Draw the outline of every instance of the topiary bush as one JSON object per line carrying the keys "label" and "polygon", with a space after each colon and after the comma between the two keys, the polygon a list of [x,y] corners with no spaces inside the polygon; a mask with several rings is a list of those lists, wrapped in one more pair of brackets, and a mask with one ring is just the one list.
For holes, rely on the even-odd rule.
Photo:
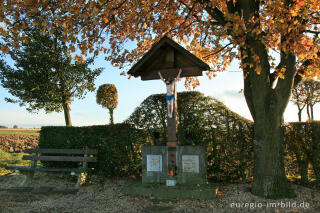
{"label": "topiary bush", "polygon": [[[228,109],[224,104],[216,99],[205,96],[199,92],[191,91],[193,92],[184,92],[178,93],[178,131],[177,135],[180,145],[198,145],[206,147],[208,164],[207,169],[207,175],[219,180],[228,179],[246,181],[247,178],[252,176],[253,160],[253,149],[252,145],[253,127],[253,123]],[[166,129],[167,131],[167,123],[166,114],[167,112],[165,94],[158,94],[150,96],[146,99],[141,104],[125,122],[137,128],[146,130],[154,145],[164,145],[167,140]]]}
{"label": "topiary bush", "polygon": [[[98,162],[96,163],[94,173],[109,177],[117,177],[139,175],[141,172],[141,145],[148,143],[145,132],[141,130],[136,129],[127,124],[114,124],[116,125],[77,127],[42,127],[40,134],[39,148],[62,148],[66,149],[68,148],[73,149],[86,147],[98,150]],[[66,166],[66,164],[62,164],[58,162],[53,162],[55,163],[45,164],[48,166]]]}
{"label": "topiary bush", "polygon": [[100,86],[99,85],[96,96],[96,102],[103,107],[107,108],[109,110],[110,118],[110,124],[114,124],[113,113],[118,104],[118,93],[115,85],[113,84],[104,84]]}

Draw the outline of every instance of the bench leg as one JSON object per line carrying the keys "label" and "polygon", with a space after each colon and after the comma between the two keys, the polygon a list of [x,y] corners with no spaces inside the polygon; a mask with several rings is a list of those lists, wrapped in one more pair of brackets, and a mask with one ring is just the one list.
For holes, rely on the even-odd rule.
{"label": "bench leg", "polygon": [[79,189],[80,185],[84,183],[86,180],[86,175],[88,174],[84,173],[80,173],[76,175],[78,176],[78,177],[76,185],[75,184],[75,189]]}
{"label": "bench leg", "polygon": [[34,176],[34,171],[24,171],[20,173],[24,174],[22,175],[24,176],[22,181],[19,185],[20,187],[24,186],[24,185],[29,183],[32,179]]}

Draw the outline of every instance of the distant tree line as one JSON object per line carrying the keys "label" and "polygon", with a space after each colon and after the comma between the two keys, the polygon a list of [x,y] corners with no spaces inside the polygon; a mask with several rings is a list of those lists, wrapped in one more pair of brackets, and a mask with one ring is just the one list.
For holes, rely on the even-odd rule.
{"label": "distant tree line", "polygon": [[319,81],[311,80],[306,80],[301,82],[300,82],[297,87],[293,88],[292,91],[291,101],[297,106],[298,112],[298,119],[301,123],[302,119],[302,113],[305,108],[307,113],[308,119],[309,121],[314,120],[314,105],[320,102],[320,83]]}

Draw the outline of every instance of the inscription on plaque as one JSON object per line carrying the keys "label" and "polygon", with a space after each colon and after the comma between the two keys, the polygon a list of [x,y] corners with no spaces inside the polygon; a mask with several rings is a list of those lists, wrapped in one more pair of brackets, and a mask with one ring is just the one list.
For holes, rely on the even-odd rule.
{"label": "inscription on plaque", "polygon": [[147,155],[147,171],[156,172],[161,172],[162,170],[162,155]]}
{"label": "inscription on plaque", "polygon": [[183,172],[198,173],[199,173],[199,156],[197,155],[182,155],[182,168]]}

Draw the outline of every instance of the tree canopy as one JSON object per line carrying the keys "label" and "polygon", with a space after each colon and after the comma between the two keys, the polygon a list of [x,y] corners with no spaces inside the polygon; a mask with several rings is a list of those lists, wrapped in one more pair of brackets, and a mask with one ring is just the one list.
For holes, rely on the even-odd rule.
{"label": "tree canopy", "polygon": [[42,109],[47,113],[54,111],[59,112],[63,110],[65,114],[66,125],[71,125],[70,112],[70,104],[74,98],[83,98],[88,91],[94,91],[94,79],[101,73],[102,69],[90,70],[89,65],[93,63],[93,57],[82,63],[73,61],[67,46],[54,35],[43,35],[35,28],[26,32],[28,36],[29,42],[24,44],[17,50],[10,51],[10,55],[15,63],[13,67],[1,62],[0,71],[0,79],[3,87],[8,89],[10,93],[19,99],[6,98],[7,102],[18,103],[22,106],[27,106],[27,110],[31,112],[35,112]]}
{"label": "tree canopy", "polygon": [[[314,0],[248,1],[227,1],[189,0],[185,1],[151,0],[136,1],[116,0],[107,2],[103,0],[91,1],[84,0],[49,2],[41,0],[29,0],[25,1],[4,1],[2,4],[4,8],[0,15],[0,22],[6,23],[9,27],[1,26],[0,31],[2,35],[12,34],[15,39],[0,48],[5,52],[11,47],[18,48],[20,40],[29,39],[20,31],[31,25],[38,26],[52,34],[56,33],[60,27],[63,31],[63,41],[70,42],[70,49],[74,51],[75,44],[81,49],[82,53],[93,52],[97,54],[101,51],[109,54],[108,58],[113,64],[121,67],[124,63],[136,61],[161,35],[167,34],[184,43],[186,47],[201,58],[211,62],[213,71],[223,71],[234,58],[244,59],[249,57],[242,50],[249,48],[247,44],[249,34],[251,39],[261,41],[269,51],[293,50],[299,59],[297,64],[301,65],[305,59],[316,59],[318,55],[319,32],[317,26],[319,22],[319,2]],[[275,76],[285,77],[285,70],[281,63],[276,65],[272,54],[269,54],[269,66],[275,70]],[[252,60],[242,61],[242,67],[255,67],[256,72],[261,72],[262,64],[255,66],[255,62],[259,61],[259,56],[255,55]],[[137,41],[137,48],[130,51],[123,45],[129,41]],[[317,74],[314,69],[318,66],[314,66],[308,70],[308,74]]]}

